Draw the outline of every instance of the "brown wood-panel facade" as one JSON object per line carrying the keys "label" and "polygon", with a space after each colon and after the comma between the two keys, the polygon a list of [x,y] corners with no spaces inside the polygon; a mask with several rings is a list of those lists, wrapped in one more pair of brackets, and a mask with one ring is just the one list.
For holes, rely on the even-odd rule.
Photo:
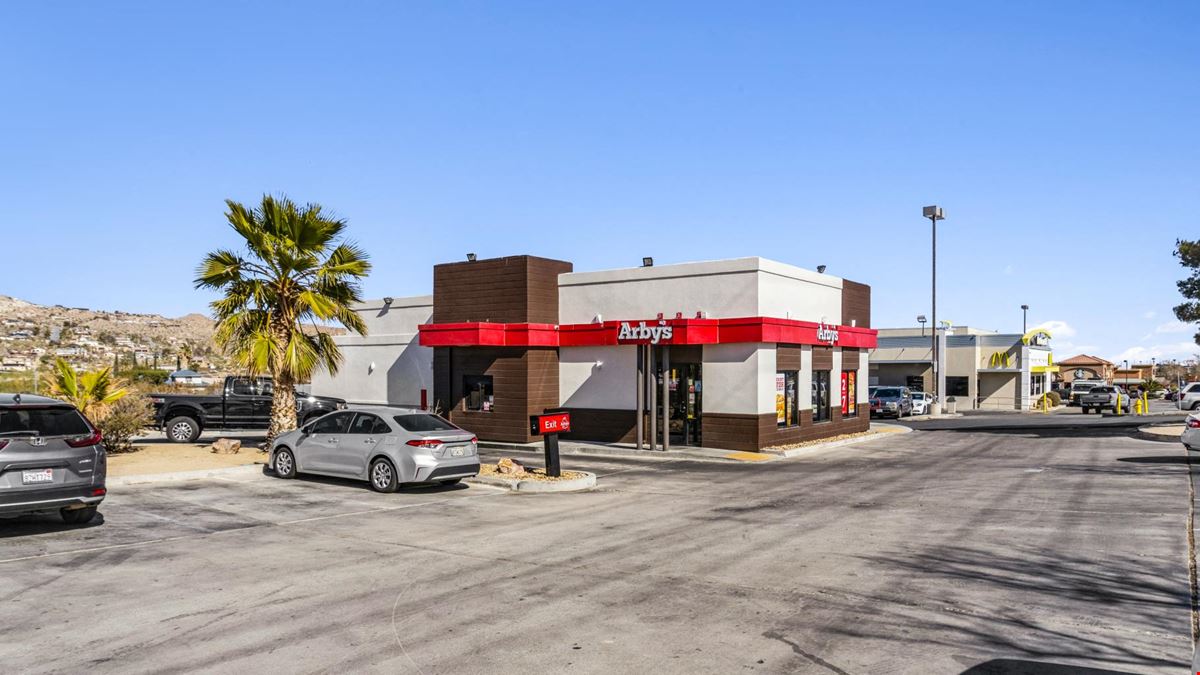
{"label": "brown wood-panel facade", "polygon": [[[453,423],[476,434],[483,440],[529,443],[536,439],[529,431],[529,416],[557,407],[559,398],[559,374],[558,351],[553,348],[520,348],[488,347],[448,348],[434,349],[434,397],[441,412]],[[494,404],[492,411],[467,410],[465,396],[465,377],[480,375],[492,376]]]}
{"label": "brown wood-panel facade", "polygon": [[501,258],[434,265],[433,295],[434,299],[432,323],[492,322],[499,323],[558,323],[558,274],[572,272],[572,263],[531,256],[512,256]]}
{"label": "brown wood-panel facade", "polygon": [[871,315],[871,289],[869,285],[843,279],[842,297],[842,325],[854,325],[865,328],[870,327]]}

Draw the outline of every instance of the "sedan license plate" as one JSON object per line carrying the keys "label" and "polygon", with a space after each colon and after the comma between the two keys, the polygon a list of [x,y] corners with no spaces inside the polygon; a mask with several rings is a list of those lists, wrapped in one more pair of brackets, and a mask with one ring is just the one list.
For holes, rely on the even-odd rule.
{"label": "sedan license plate", "polygon": [[22,485],[49,483],[53,482],[53,469],[43,469],[41,470],[26,470],[22,472]]}
{"label": "sedan license plate", "polygon": [[450,456],[455,457],[463,457],[466,453],[466,447],[451,447],[450,450]]}

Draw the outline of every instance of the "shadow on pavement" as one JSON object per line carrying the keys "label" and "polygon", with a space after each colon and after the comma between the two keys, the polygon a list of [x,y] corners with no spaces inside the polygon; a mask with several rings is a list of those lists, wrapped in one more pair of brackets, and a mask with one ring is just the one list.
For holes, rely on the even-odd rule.
{"label": "shadow on pavement", "polygon": [[[871,597],[847,598],[846,612],[869,603],[872,619],[833,628],[836,632],[859,639],[908,642],[917,645],[955,649],[964,644],[979,644],[991,652],[1013,656],[977,665],[965,672],[1031,673],[1100,672],[1055,665],[1053,661],[1078,660],[1137,671],[1149,667],[1187,667],[1191,656],[1188,622],[1190,599],[1186,566],[1173,559],[1113,551],[1101,555],[1032,546],[994,547],[951,545],[916,551],[902,549],[861,557],[887,575],[908,579],[894,590],[881,591]],[[1178,653],[1164,654],[1162,638],[1153,633],[1179,632]],[[1093,631],[1095,625],[1121,624],[1127,638],[1115,641],[1110,635]],[[1054,618],[1065,612],[1072,614],[1089,607],[1087,623],[1064,622]],[[997,605],[987,602],[987,597],[1021,597],[1029,600],[1019,605]],[[1163,619],[1181,616],[1172,627]]]}
{"label": "shadow on pavement", "polygon": [[1132,671],[1120,671],[1076,666],[1018,659],[993,659],[966,669],[959,675],[1130,675]]}
{"label": "shadow on pavement", "polygon": [[81,525],[64,523],[56,511],[55,513],[50,513],[29,515],[12,518],[0,518],[0,539],[23,536],[29,536],[61,532],[66,531],[91,529],[103,525],[105,521],[103,514],[99,511],[89,524]]}
{"label": "shadow on pavement", "polygon": [[1149,456],[1127,457],[1118,458],[1118,461],[1124,462],[1144,464],[1175,464],[1186,465],[1191,463],[1189,457],[1182,455],[1177,456]]}
{"label": "shadow on pavement", "polygon": [[[303,483],[314,483],[338,487],[350,488],[361,490],[372,491],[369,483],[365,480],[359,480],[308,474],[299,474],[292,480]],[[399,493],[410,494],[436,494],[452,492],[469,489],[469,485],[462,483],[450,485],[435,483],[427,483],[423,484],[404,484],[400,486]],[[271,472],[264,467],[264,473],[268,475],[275,475]]]}

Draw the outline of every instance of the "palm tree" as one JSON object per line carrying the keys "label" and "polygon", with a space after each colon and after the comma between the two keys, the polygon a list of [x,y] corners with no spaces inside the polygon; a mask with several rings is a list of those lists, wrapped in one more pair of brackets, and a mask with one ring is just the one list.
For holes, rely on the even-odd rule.
{"label": "palm tree", "polygon": [[58,357],[55,361],[55,372],[50,387],[51,395],[70,402],[86,416],[93,419],[103,416],[104,410],[108,406],[125,397],[129,392],[113,377],[111,367],[89,372],[77,372],[75,368],[62,359]]}
{"label": "palm tree", "polygon": [[196,287],[221,291],[223,297],[211,303],[217,323],[213,340],[251,375],[269,374],[275,379],[268,444],[279,434],[296,427],[295,384],[309,380],[319,366],[336,375],[342,354],[330,335],[317,329],[317,322],[335,322],[360,335],[366,335],[366,325],[350,306],[361,300],[359,281],[371,270],[365,252],[351,243],[335,241],[345,230],[347,222],[324,215],[319,204],[299,206],[285,197],[263,196],[260,206],[253,210],[227,199],[229,225],[245,240],[247,256],[228,250],[217,250],[207,255],[197,270]]}

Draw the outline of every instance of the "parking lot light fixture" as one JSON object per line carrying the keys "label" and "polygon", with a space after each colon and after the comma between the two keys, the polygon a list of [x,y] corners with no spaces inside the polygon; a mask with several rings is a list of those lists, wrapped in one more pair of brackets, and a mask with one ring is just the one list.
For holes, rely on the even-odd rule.
{"label": "parking lot light fixture", "polygon": [[921,326],[921,334],[923,338],[925,334],[925,324],[927,321],[927,317],[923,314],[916,316],[917,321]]}
{"label": "parking lot light fixture", "polygon": [[932,367],[932,393],[935,401],[931,404],[931,413],[936,414],[941,413],[941,403],[938,397],[940,392],[939,381],[938,338],[936,311],[936,263],[937,221],[944,219],[943,209],[938,205],[923,206],[923,217],[930,219],[932,228],[931,236],[932,246],[931,266],[932,266],[931,300],[932,308],[932,321],[934,328],[932,335],[931,363]]}

